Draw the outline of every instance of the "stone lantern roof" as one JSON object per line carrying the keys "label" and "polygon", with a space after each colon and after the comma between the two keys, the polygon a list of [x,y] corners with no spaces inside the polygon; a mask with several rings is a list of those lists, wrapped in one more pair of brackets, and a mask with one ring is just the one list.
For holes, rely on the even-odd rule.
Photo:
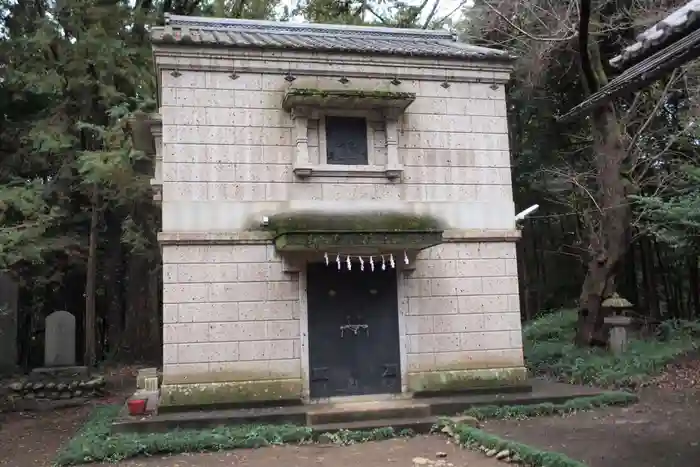
{"label": "stone lantern roof", "polygon": [[617,293],[615,293],[604,300],[601,305],[603,308],[618,309],[618,310],[625,309],[629,309],[633,307],[633,304],[626,299],[622,297]]}

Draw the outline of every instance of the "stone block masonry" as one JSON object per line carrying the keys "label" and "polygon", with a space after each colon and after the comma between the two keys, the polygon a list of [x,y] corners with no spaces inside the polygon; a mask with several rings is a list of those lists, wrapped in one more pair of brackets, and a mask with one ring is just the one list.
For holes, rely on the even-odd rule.
{"label": "stone block masonry", "polygon": [[164,245],[163,250],[163,342],[163,402],[168,406],[196,400],[207,403],[232,402],[237,400],[302,399],[298,274],[284,274],[281,261],[275,257],[272,245]]}
{"label": "stone block masonry", "polygon": [[[238,401],[304,400],[307,385],[302,352],[306,320],[302,318],[305,295],[297,273],[286,273],[272,245],[183,245],[163,245],[164,302],[163,404],[176,406],[195,404],[230,403]],[[469,243],[446,243],[423,251],[417,258],[414,272],[399,274],[399,309],[403,316],[400,332],[404,347],[404,386],[408,392],[448,391],[496,386],[517,386],[526,382],[523,360],[515,244],[511,242],[473,242]]]}
{"label": "stone block masonry", "polygon": [[[504,64],[435,58],[345,55],[322,52],[215,49],[158,45],[155,51],[160,87],[162,162],[157,183],[162,185],[163,309],[163,374],[162,401],[165,406],[193,406],[307,399],[310,386],[305,276],[303,263],[295,273],[276,253],[270,239],[256,231],[263,217],[287,212],[308,211],[328,213],[391,212],[435,217],[445,224],[444,244],[420,252],[411,271],[398,272],[398,288],[402,391],[426,392],[521,384],[525,378],[519,318],[514,216],[505,93],[509,72]],[[381,108],[368,111],[366,117],[368,161],[364,171],[350,165],[328,171],[316,170],[327,164],[325,118],[333,115],[334,109],[316,109],[309,113],[282,110],[285,93],[291,89],[372,90],[416,94],[402,116]],[[390,167],[391,174],[366,167]]]}
{"label": "stone block masonry", "polygon": [[502,386],[523,384],[526,380],[523,358],[519,296],[515,244],[502,242],[483,243],[446,243],[423,252],[418,258],[415,271],[405,279],[402,307],[405,313],[407,384],[410,391],[416,392],[466,389],[497,385]]}
{"label": "stone block masonry", "polygon": [[[417,97],[399,121],[398,152],[403,171],[402,182],[356,177],[330,177],[305,181],[297,180],[291,170],[295,151],[294,123],[291,115],[280,108],[285,91],[291,86],[329,89],[344,88],[335,78],[301,76],[291,85],[277,69],[268,72],[240,73],[234,81],[228,77],[231,72],[184,70],[175,78],[168,70],[161,73],[163,138],[163,232],[233,231],[243,228],[262,213],[271,213],[287,208],[327,209],[330,203],[351,199],[368,209],[381,210],[387,208],[428,212],[447,220],[454,229],[511,229],[514,212],[511,183],[504,87],[492,88],[488,82],[455,82],[448,88],[441,87],[438,79],[404,80],[391,91],[416,93]],[[378,161],[386,158],[386,135],[377,121],[368,133]],[[308,145],[311,159],[322,163],[319,127],[313,121],[308,128]],[[374,89],[382,80],[369,77],[352,79],[352,89]],[[338,74],[344,73],[343,63],[338,62]],[[484,72],[484,78],[493,77],[493,73]]]}

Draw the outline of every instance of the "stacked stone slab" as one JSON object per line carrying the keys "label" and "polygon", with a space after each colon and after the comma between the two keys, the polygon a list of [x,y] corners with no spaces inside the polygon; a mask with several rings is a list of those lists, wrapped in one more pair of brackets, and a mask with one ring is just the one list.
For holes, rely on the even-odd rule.
{"label": "stacked stone slab", "polygon": [[73,372],[54,373],[42,371],[43,372],[34,372],[26,379],[10,383],[8,387],[10,391],[10,397],[16,399],[47,399],[51,400],[81,398],[92,398],[101,397],[105,394],[106,386],[106,379],[102,376],[96,376],[90,377],[83,371]]}

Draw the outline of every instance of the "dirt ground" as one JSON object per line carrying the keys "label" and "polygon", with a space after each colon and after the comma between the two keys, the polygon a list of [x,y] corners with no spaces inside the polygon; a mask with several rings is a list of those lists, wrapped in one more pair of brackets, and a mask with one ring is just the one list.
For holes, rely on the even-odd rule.
{"label": "dirt ground", "polygon": [[700,456],[700,391],[692,392],[669,393],[650,388],[643,390],[641,402],[635,406],[587,412],[565,417],[547,417],[518,421],[494,421],[486,423],[483,428],[487,431],[503,437],[544,449],[563,453],[592,467],[683,467],[696,463]]}
{"label": "dirt ground", "polygon": [[[0,466],[17,467],[49,467],[60,447],[72,437],[84,424],[92,410],[94,402],[86,405],[46,412],[3,412],[0,406]],[[125,400],[135,387],[136,367],[107,368],[104,373],[110,393],[108,397],[94,403],[117,403]],[[9,381],[0,381],[4,388]],[[0,399],[4,396],[0,390]]]}
{"label": "dirt ground", "polygon": [[[676,364],[652,385],[640,391],[640,404],[625,408],[605,409],[563,417],[546,417],[520,421],[492,421],[484,425],[485,430],[515,440],[545,449],[564,453],[593,467],[678,467],[695,464],[700,457],[700,358]],[[246,467],[265,467],[281,463],[290,467],[343,467],[361,464],[367,467],[410,466],[412,457],[421,457],[434,460],[437,452],[447,452],[446,461],[457,467],[495,467],[502,464],[472,452],[460,450],[441,437],[433,436],[406,440],[400,439],[342,447],[334,446],[289,446],[206,454],[194,454],[129,460],[118,465],[125,467],[212,467],[227,465],[238,465]],[[22,467],[49,466],[57,450],[82,425],[90,410],[89,406],[44,413],[20,413],[0,414],[0,466]]]}
{"label": "dirt ground", "polygon": [[67,408],[51,412],[39,412],[35,413],[23,412],[18,412],[0,415],[0,466],[23,467],[41,467],[50,466],[55,454],[62,444],[70,439],[77,429],[81,427],[90,412],[91,407],[84,406],[76,408]]}
{"label": "dirt ground", "polygon": [[675,365],[652,385],[641,390],[640,403],[626,408],[605,409],[562,417],[545,417],[519,421],[493,421],[483,425],[485,430],[500,436],[544,449],[563,453],[574,459],[582,461],[593,467],[678,467],[697,464],[700,457],[700,360],[696,359]]}
{"label": "dirt ground", "polygon": [[409,467],[413,465],[412,460],[417,457],[437,461],[436,453],[447,454],[442,460],[456,467],[501,467],[503,463],[474,452],[462,449],[452,444],[448,444],[445,438],[437,436],[421,436],[409,439],[397,439],[346,446],[325,445],[307,446],[281,446],[250,450],[240,450],[229,452],[194,455],[182,455],[144,459],[136,459],[120,463],[119,467],[212,467],[236,465],[242,467],[268,467],[282,464],[286,467],[355,467],[359,465],[366,467]]}

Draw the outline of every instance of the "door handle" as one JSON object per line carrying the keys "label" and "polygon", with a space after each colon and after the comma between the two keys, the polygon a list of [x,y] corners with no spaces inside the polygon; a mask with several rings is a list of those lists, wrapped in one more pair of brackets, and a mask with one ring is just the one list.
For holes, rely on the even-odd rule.
{"label": "door handle", "polygon": [[353,332],[353,335],[358,335],[360,330],[364,330],[367,336],[369,336],[369,326],[366,324],[346,324],[340,326],[341,339],[344,335],[345,331]]}
{"label": "door handle", "polygon": [[384,364],[383,366],[383,370],[382,377],[387,378],[392,378],[397,377],[398,369],[398,365],[396,364]]}

